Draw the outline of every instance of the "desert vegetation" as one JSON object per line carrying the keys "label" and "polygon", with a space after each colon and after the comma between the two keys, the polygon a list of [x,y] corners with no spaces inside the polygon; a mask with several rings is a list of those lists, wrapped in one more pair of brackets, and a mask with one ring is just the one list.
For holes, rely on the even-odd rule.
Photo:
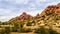
{"label": "desert vegetation", "polygon": [[[52,10],[56,8],[56,6],[48,6],[48,9],[45,10],[44,12],[42,12],[42,14],[40,15],[39,13],[38,15],[33,17],[33,16],[30,15],[25,13],[24,11],[22,15],[19,16],[11,19],[9,21],[3,22],[0,21],[0,34],[13,34],[12,32],[16,32],[14,34],[17,33],[17,34],[25,33],[25,34],[30,33],[30,34],[60,34],[60,16],[59,16],[60,14],[59,13],[57,13],[57,11],[54,10]],[[52,7],[53,9],[51,9]],[[49,11],[48,9],[50,9]],[[44,12],[45,12],[45,13]],[[42,15],[42,16],[41,16]]]}
{"label": "desert vegetation", "polygon": [[[12,32],[25,33],[34,32],[32,33],[39,34],[59,34],[55,29],[54,31],[54,27],[59,28],[60,28],[60,23],[59,25],[60,18],[59,20],[60,16],[57,15],[53,12],[47,12],[45,16],[43,16],[39,17],[39,16],[34,18],[34,19],[30,20],[26,20],[14,21],[2,22],[0,22],[0,26],[1,30],[0,29],[0,34],[10,34]],[[36,26],[36,28],[33,27]],[[47,18],[46,19],[46,17],[47,17]],[[37,19],[35,19],[35,18],[36,18]],[[37,26],[38,26],[38,27],[37,28]],[[32,28],[31,29],[31,27],[32,27]],[[46,29],[46,27],[47,27],[47,28]]]}

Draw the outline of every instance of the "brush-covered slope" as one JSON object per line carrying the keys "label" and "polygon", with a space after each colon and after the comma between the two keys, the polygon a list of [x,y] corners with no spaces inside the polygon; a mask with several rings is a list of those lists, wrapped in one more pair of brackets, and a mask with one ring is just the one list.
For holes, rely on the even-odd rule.
{"label": "brush-covered slope", "polygon": [[21,13],[23,14],[19,16],[11,19],[10,21],[15,21],[26,20],[27,23],[29,20],[35,23],[32,24],[40,26],[42,25],[47,26],[60,26],[60,3],[56,5],[51,5],[46,8],[45,7],[45,11],[44,9],[41,14],[38,14],[34,17],[30,16],[32,15],[26,14],[25,12]]}
{"label": "brush-covered slope", "polygon": [[60,25],[60,3],[56,5],[51,5],[46,8],[45,7],[45,11],[44,9],[43,11],[40,15],[40,17],[36,17],[39,19],[37,19],[37,23],[41,26],[41,25],[46,26],[59,27]]}

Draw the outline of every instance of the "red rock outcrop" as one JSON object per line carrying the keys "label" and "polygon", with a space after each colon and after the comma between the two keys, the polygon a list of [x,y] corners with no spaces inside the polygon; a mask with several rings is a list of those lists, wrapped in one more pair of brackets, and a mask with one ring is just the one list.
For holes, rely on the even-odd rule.
{"label": "red rock outcrop", "polygon": [[38,14],[34,17],[30,15],[25,13],[24,11],[22,14],[22,15],[16,17],[11,19],[13,21],[22,20],[26,20],[35,18],[39,16],[42,16],[46,14],[46,12],[51,12],[52,11],[56,13],[56,14],[60,16],[60,3],[56,5],[51,5],[46,8],[45,7],[45,11],[44,9],[41,14]]}
{"label": "red rock outcrop", "polygon": [[10,21],[16,21],[21,20],[25,20],[29,19],[30,20],[34,18],[30,15],[28,13],[27,15],[24,11],[21,15],[11,19]]}
{"label": "red rock outcrop", "polygon": [[50,12],[53,11],[60,16],[60,3],[56,5],[54,5],[48,6],[45,10],[44,9],[40,15],[42,16],[46,14],[46,12]]}

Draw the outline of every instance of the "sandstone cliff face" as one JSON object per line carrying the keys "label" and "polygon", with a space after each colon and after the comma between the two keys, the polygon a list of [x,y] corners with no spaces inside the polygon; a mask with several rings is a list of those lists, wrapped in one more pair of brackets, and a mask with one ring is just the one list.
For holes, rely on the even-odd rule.
{"label": "sandstone cliff face", "polygon": [[40,15],[41,16],[45,15],[47,11],[48,12],[51,12],[52,11],[59,15],[60,17],[60,3],[56,5],[54,5],[48,6],[45,10],[44,9]]}
{"label": "sandstone cliff face", "polygon": [[27,15],[24,11],[21,15],[11,19],[10,21],[14,21],[23,20],[28,20],[29,19],[30,20],[34,18],[30,15],[28,13]]}

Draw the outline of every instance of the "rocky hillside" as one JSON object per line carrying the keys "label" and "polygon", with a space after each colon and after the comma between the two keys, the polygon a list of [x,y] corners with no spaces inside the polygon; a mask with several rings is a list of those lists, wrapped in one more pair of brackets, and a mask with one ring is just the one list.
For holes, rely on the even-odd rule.
{"label": "rocky hillside", "polygon": [[[25,13],[24,11],[20,16],[17,16],[17,17],[13,18],[9,21],[7,23],[2,23],[2,24],[9,24],[9,25],[11,24],[11,25],[14,25],[14,28],[15,30],[13,30],[18,32],[32,32],[35,33],[35,31],[39,32],[39,34],[42,32],[42,33],[44,33],[44,31],[47,31],[48,32],[47,29],[46,30],[41,28],[42,25],[44,28],[48,28],[50,30],[52,28],[52,29],[55,29],[55,30],[60,33],[60,3],[56,5],[51,5],[49,6],[45,10],[43,10],[41,14],[38,14],[36,16],[33,17],[33,16],[30,15]],[[42,31],[40,29],[38,29],[40,27],[41,29],[42,29]],[[55,32],[54,30],[53,32]],[[50,32],[49,33],[50,34]],[[37,29],[37,30],[36,30]],[[43,31],[43,32],[42,31]]]}
{"label": "rocky hillside", "polygon": [[59,15],[60,17],[60,3],[56,5],[51,5],[46,8],[46,9],[42,11],[41,16],[46,14],[46,12],[52,12],[52,11]]}
{"label": "rocky hillside", "polygon": [[[55,15],[56,15],[60,16],[60,3],[56,5],[51,5],[44,9],[41,14],[38,14],[34,17],[28,14],[27,14],[24,12],[19,16],[16,17],[11,19],[10,21],[16,21],[23,20],[27,20],[36,19],[40,17],[45,16],[46,18],[50,16],[46,16],[52,14]],[[55,14],[53,14],[53,13],[54,13]],[[48,15],[46,15],[46,14],[47,14]],[[51,17],[51,19],[52,19],[52,18]]]}
{"label": "rocky hillside", "polygon": [[11,19],[10,21],[15,21],[24,20],[28,20],[29,19],[30,20],[34,18],[30,15],[28,13],[27,15],[24,11],[21,15]]}
{"label": "rocky hillside", "polygon": [[38,18],[37,21],[38,19],[37,24],[39,24],[41,26],[42,23],[42,26],[50,26],[54,28],[55,27],[60,27],[60,3],[56,5],[51,5],[46,8],[45,7],[45,11],[44,9],[40,15],[39,14],[40,18],[39,16]]}

